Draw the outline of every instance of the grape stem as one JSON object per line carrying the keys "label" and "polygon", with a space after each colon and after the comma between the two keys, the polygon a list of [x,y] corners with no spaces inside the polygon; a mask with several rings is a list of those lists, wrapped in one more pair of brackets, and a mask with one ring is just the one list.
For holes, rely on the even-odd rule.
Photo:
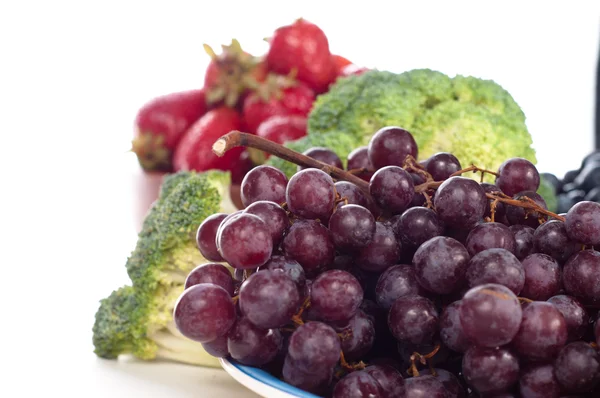
{"label": "grape stem", "polygon": [[[351,182],[369,195],[369,183],[349,172],[316,160],[271,141],[255,135],[234,130],[219,138],[213,145],[212,150],[217,156],[221,157],[230,149],[241,146],[258,149],[300,166],[319,169],[336,179]],[[564,222],[565,218],[543,208],[529,198],[514,199],[500,193],[486,193],[486,197],[494,201],[526,209],[531,212],[536,212]],[[421,174],[427,178],[425,182],[414,187],[416,193],[427,193],[427,191],[436,189],[445,181],[433,181],[430,174],[425,171],[422,165],[409,155],[406,159],[405,166],[410,165],[410,169]],[[459,176],[468,172],[477,172],[486,173],[497,176],[498,173],[471,165],[454,173],[450,177]]]}
{"label": "grape stem", "polygon": [[369,190],[369,184],[360,178],[346,171],[314,159],[285,147],[284,146],[258,136],[234,130],[218,139],[214,144],[212,149],[215,154],[220,157],[224,155],[230,149],[241,146],[258,149],[303,167],[313,168],[317,168],[323,171],[335,179],[347,181],[356,185],[368,194]]}
{"label": "grape stem", "polygon": [[292,316],[292,321],[299,326],[303,325],[305,323],[302,319],[302,315],[305,310],[309,308],[311,304],[310,301],[310,297],[306,297],[306,298],[295,315]]}
{"label": "grape stem", "polygon": [[522,304],[528,303],[532,303],[533,301],[533,300],[523,297],[518,297],[519,302]]}
{"label": "grape stem", "polygon": [[416,362],[418,361],[423,365],[428,365],[433,375],[437,375],[429,360],[428,360],[432,358],[438,353],[441,348],[441,344],[436,344],[435,348],[429,353],[424,355],[418,352],[414,352],[410,357],[411,365],[407,372],[410,375],[414,377],[418,377],[420,373],[419,373]]}
{"label": "grape stem", "polygon": [[347,362],[344,355],[343,351],[340,351],[340,365],[346,370],[350,371],[350,372],[363,369],[367,367],[365,363],[361,361],[357,363],[353,364]]}

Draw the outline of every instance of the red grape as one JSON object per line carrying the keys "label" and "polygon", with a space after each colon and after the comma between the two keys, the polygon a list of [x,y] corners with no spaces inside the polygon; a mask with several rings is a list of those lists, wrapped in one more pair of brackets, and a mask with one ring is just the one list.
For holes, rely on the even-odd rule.
{"label": "red grape", "polygon": [[416,159],[418,158],[418,147],[412,135],[407,131],[399,127],[389,126],[380,129],[372,136],[368,146],[368,155],[371,163],[375,169],[380,169],[386,166],[396,166],[403,167],[406,156],[410,155]]}
{"label": "red grape", "polygon": [[426,343],[431,341],[434,335],[438,330],[438,324],[439,316],[437,310],[433,304],[429,299],[419,296],[414,295],[400,297],[393,303],[388,316],[388,325],[394,337],[398,340],[418,344]]}
{"label": "red grape", "polygon": [[252,323],[246,318],[240,318],[228,334],[228,350],[232,358],[242,364],[250,366],[261,366],[270,362],[275,358],[282,346],[283,340],[279,330],[275,329],[265,329],[259,328]]}
{"label": "red grape", "polygon": [[234,285],[231,273],[225,266],[219,263],[204,263],[192,270],[187,276],[184,287],[186,289],[191,286],[203,283],[211,283],[224,288],[232,297],[234,294]]}
{"label": "red grape", "polygon": [[511,388],[519,380],[519,363],[518,359],[513,352],[506,348],[490,348],[474,346],[467,350],[463,357],[462,364],[463,374],[467,383],[481,394],[489,394],[505,392]]}
{"label": "red grape", "polygon": [[298,216],[307,219],[313,219],[328,220],[333,210],[335,198],[335,192],[334,183],[331,177],[324,172],[318,169],[305,169],[292,176],[288,184],[285,195],[286,202],[289,210]]}
{"label": "red grape", "polygon": [[539,188],[540,180],[539,174],[535,166],[528,160],[521,158],[513,158],[504,162],[499,168],[496,180],[496,184],[502,192],[509,196],[513,196],[518,193],[524,191],[531,191],[535,192]]}
{"label": "red grape", "polygon": [[266,263],[270,257],[273,250],[273,242],[269,228],[259,217],[251,214],[240,214],[229,221],[219,230],[218,243],[219,250],[223,258],[234,268],[251,269],[256,268]]}
{"label": "red grape", "polygon": [[223,261],[223,260],[216,246],[216,239],[217,231],[222,222],[227,216],[227,214],[221,213],[216,213],[206,218],[200,225],[197,231],[196,237],[197,245],[203,257],[211,261]]}
{"label": "red grape", "polygon": [[286,202],[285,195],[286,189],[288,182],[287,178],[283,172],[273,167],[264,165],[260,165],[249,171],[244,178],[241,185],[241,198],[243,203],[246,207],[255,202],[263,200],[270,201],[280,204]]}

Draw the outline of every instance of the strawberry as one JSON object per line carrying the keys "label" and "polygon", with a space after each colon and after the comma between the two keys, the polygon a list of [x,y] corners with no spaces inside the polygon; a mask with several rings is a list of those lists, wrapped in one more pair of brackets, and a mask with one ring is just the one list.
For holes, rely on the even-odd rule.
{"label": "strawberry", "polygon": [[217,55],[210,46],[205,44],[204,48],[211,58],[211,61],[206,69],[204,86],[207,91],[207,102],[211,105],[224,104],[230,107],[235,107],[238,103],[240,98],[250,89],[255,88],[258,84],[264,80],[267,74],[267,68],[264,61],[242,50],[240,43],[234,38],[229,46],[222,45],[222,53]]}
{"label": "strawberry", "polygon": [[336,76],[339,76],[343,68],[348,65],[352,64],[352,62],[347,59],[346,58],[339,55],[332,55],[332,62],[333,62],[335,66]]}
{"label": "strawberry", "polygon": [[281,76],[269,75],[266,82],[257,89],[248,95],[244,100],[242,109],[246,130],[251,133],[256,133],[259,125],[272,116],[277,115],[298,115],[306,117],[312,108],[313,103],[315,99],[315,93],[307,86],[299,82],[295,82]]}
{"label": "strawberry", "polygon": [[207,111],[207,106],[205,100],[205,94],[203,90],[191,90],[189,91],[179,92],[157,97],[143,105],[136,115],[135,122],[136,131],[132,144],[132,151],[136,153],[139,162],[143,169],[149,171],[153,170],[160,171],[172,171],[172,155],[186,130]]}
{"label": "strawberry", "polygon": [[339,77],[344,77],[354,75],[359,75],[369,70],[368,68],[359,66],[354,64],[349,64],[342,68],[339,72],[338,78]]}
{"label": "strawberry", "polygon": [[242,125],[241,117],[237,111],[228,107],[222,106],[209,111],[190,127],[181,140],[174,154],[173,163],[175,171],[186,170],[204,171],[214,169],[229,171],[234,170],[239,164],[244,147],[240,147],[230,150],[222,157],[216,156],[212,151],[212,146],[217,139],[233,130],[239,130]]}
{"label": "strawberry", "polygon": [[330,84],[335,78],[335,66],[329,48],[328,40],[325,34],[318,26],[303,19],[299,19],[292,24],[278,28],[270,39],[270,47],[266,57],[269,70],[285,75],[295,70],[298,80],[304,82],[316,92],[321,93],[325,92]]}
{"label": "strawberry", "polygon": [[277,143],[282,144],[288,141],[294,141],[307,135],[307,119],[305,116],[295,115],[275,115],[262,122],[257,130],[256,135]]}

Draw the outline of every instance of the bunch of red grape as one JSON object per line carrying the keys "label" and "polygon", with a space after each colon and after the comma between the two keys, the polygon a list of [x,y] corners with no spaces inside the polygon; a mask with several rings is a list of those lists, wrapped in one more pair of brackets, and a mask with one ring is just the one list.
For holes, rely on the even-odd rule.
{"label": "bunch of red grape", "polygon": [[[536,193],[541,177],[532,163],[520,158],[509,159],[495,172],[478,170],[474,165],[464,169],[452,154],[440,153],[418,163],[418,148],[410,133],[394,126],[377,131],[368,146],[350,153],[347,172],[325,173],[342,165],[333,152],[319,147],[306,154],[329,165],[321,169],[300,167],[289,181],[281,171],[266,165],[254,168],[246,175],[241,186],[244,209],[230,215],[217,214],[204,221],[197,232],[199,250],[211,263],[199,266],[187,278],[186,289],[176,304],[173,317],[180,332],[217,357],[229,357],[241,364],[262,367],[292,385],[316,394],[337,397],[424,397],[433,398],[488,397],[557,398],[563,396],[600,397],[600,322],[597,311],[600,300],[600,252],[593,249],[600,246],[600,203],[580,202],[562,216],[548,212],[543,199]],[[461,174],[474,171],[496,174],[496,184],[480,183]],[[329,174],[359,176],[357,183],[333,179]],[[233,275],[219,261],[236,269]]]}

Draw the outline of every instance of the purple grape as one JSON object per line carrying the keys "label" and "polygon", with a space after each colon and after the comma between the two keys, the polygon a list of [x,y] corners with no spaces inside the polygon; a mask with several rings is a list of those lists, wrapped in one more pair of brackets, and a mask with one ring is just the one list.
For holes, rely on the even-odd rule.
{"label": "purple grape", "polygon": [[597,351],[587,343],[582,341],[572,342],[563,347],[554,363],[554,375],[561,386],[568,391],[572,393],[585,392],[593,389],[600,381],[600,357]]}
{"label": "purple grape", "polygon": [[305,169],[292,176],[288,184],[285,195],[286,202],[289,210],[296,215],[302,218],[309,219],[319,219],[323,221],[328,220],[331,215],[334,205],[336,192],[332,178],[326,173],[318,169]]}
{"label": "purple grape", "polygon": [[260,201],[271,201],[280,204],[286,202],[285,195],[286,189],[288,182],[287,178],[283,172],[271,166],[260,165],[250,170],[245,176],[241,184],[241,199],[244,206],[246,207],[255,202]]}
{"label": "purple grape", "polygon": [[375,291],[375,298],[378,305],[382,308],[388,310],[392,305],[394,301],[400,297],[412,295],[418,295],[422,293],[422,289],[416,280],[414,267],[409,265],[394,265],[383,272],[378,279]]}
{"label": "purple grape", "polygon": [[283,339],[278,329],[265,329],[259,328],[252,323],[246,318],[240,318],[228,334],[228,350],[232,358],[242,364],[250,366],[261,366],[270,362],[276,357],[282,346]]}
{"label": "purple grape", "polygon": [[340,358],[341,348],[339,337],[332,327],[320,322],[310,321],[297,328],[291,335],[288,348],[288,355],[293,361],[298,370],[309,373],[315,373],[328,370],[333,368]]}
{"label": "purple grape", "polygon": [[303,268],[307,274],[313,274],[331,265],[334,259],[335,251],[333,241],[329,230],[320,223],[313,220],[297,220],[290,228],[287,234],[284,238],[282,246],[283,250],[287,256],[297,261]]}
{"label": "purple grape", "polygon": [[354,174],[362,179],[368,182],[372,176],[374,168],[371,164],[368,157],[368,147],[364,146],[355,149],[348,154],[347,161],[347,170],[352,170],[365,169],[365,171],[360,173]]}
{"label": "purple grape", "polygon": [[576,204],[567,212],[565,224],[567,235],[574,241],[586,245],[600,245],[600,203],[598,203],[587,201],[583,201]]}
{"label": "purple grape", "polygon": [[448,398],[448,393],[441,380],[434,376],[430,375],[421,376],[405,379],[405,392],[407,398]]}
{"label": "purple grape", "polygon": [[397,239],[401,239],[416,247],[433,238],[442,235],[444,231],[443,225],[440,222],[436,214],[433,210],[423,207],[414,207],[407,210],[400,216],[396,220],[392,227],[396,235]]}
{"label": "purple grape", "polygon": [[516,245],[514,235],[507,226],[497,222],[487,222],[475,226],[470,232],[466,241],[466,248],[471,256],[488,249],[497,248],[504,249],[514,253]]}
{"label": "purple grape", "polygon": [[228,339],[226,335],[224,335],[214,340],[209,342],[201,343],[205,351],[209,354],[215,357],[219,358],[223,358],[229,356],[228,345]]}
{"label": "purple grape", "polygon": [[589,317],[585,308],[576,298],[565,295],[556,295],[547,300],[548,302],[553,304],[562,314],[566,322],[568,336],[567,341],[569,342],[579,340],[582,338],[585,333],[588,326]]}
{"label": "purple grape", "polygon": [[361,206],[348,204],[341,207],[336,210],[331,217],[328,225],[332,235],[335,247],[341,251],[351,252],[367,246],[372,240],[375,233],[376,225],[375,219],[369,210]]}
{"label": "purple grape", "polygon": [[522,310],[517,296],[505,286],[497,284],[486,284],[471,288],[464,296],[459,307],[459,315],[465,336],[475,344],[485,347],[496,347],[504,345],[510,342],[518,332],[522,318]]}
{"label": "purple grape", "polygon": [[273,250],[273,241],[268,226],[257,216],[250,214],[240,214],[228,221],[220,230],[218,234],[218,245],[220,253],[225,261],[235,268],[248,269],[254,269],[266,263],[270,257]]}
{"label": "purple grape", "polygon": [[405,397],[405,381],[401,374],[392,366],[383,364],[375,364],[367,367],[363,370],[367,373],[379,383],[382,391],[382,397],[392,398],[395,397]]}
{"label": "purple grape", "polygon": [[558,263],[551,257],[545,254],[538,253],[534,253],[522,260],[522,264],[525,274],[525,281],[522,289],[519,295],[534,300],[547,300],[551,297],[558,294],[561,288],[561,272]]}
{"label": "purple grape", "polygon": [[[504,203],[500,202],[496,202],[495,213],[494,220],[500,220],[505,216],[506,212],[506,208]],[[488,183],[482,183],[480,184],[486,193],[495,194],[503,193],[496,185]],[[488,202],[484,216],[485,217],[491,217],[491,206],[494,201],[493,199],[488,199]]]}
{"label": "purple grape", "polygon": [[306,281],[305,273],[303,268],[296,260],[279,255],[274,255],[267,263],[261,266],[259,270],[278,270],[282,271],[292,279],[295,283],[299,289],[303,289],[305,285]]}
{"label": "purple grape", "polygon": [[561,396],[560,386],[554,375],[553,366],[548,364],[544,364],[531,367],[522,373],[519,382],[519,391],[522,398],[558,398]]}
{"label": "purple grape", "polygon": [[[540,225],[540,221],[545,221],[548,217],[536,211],[527,211],[522,207],[507,205],[506,216],[511,225],[517,225],[519,224],[528,226],[535,229]],[[514,195],[513,199],[518,200],[524,200],[524,198],[529,198],[535,202],[538,205],[547,210],[547,206],[545,201],[542,196],[535,192],[531,191],[524,191]]]}
{"label": "purple grape", "polygon": [[513,233],[515,240],[515,249],[514,253],[516,257],[520,260],[522,260],[526,257],[534,252],[534,245],[533,236],[535,231],[533,228],[523,225],[516,224],[509,227],[510,231]]}
{"label": "purple grape", "polygon": [[438,294],[448,294],[460,288],[465,282],[465,275],[469,263],[470,257],[464,246],[459,242],[452,238],[441,236],[437,236],[427,241],[418,248],[413,258],[413,264],[415,268],[416,279],[422,287],[431,292]]}
{"label": "purple grape", "polygon": [[507,392],[519,379],[519,362],[517,357],[511,351],[506,348],[490,348],[474,346],[467,350],[463,358],[462,363],[463,375],[467,383],[481,394],[489,394]]}
{"label": "purple grape", "polygon": [[192,340],[202,343],[212,341],[221,336],[225,335],[230,329],[235,322],[236,316],[235,308],[233,302],[229,293],[221,287],[214,284],[205,283],[192,286],[184,291],[179,297],[176,302],[173,314],[173,318],[177,329],[186,337]]}
{"label": "purple grape", "polygon": [[[442,382],[448,394],[448,398],[466,398],[466,392],[458,378],[452,373],[446,370],[439,368],[435,368],[435,376],[438,380]],[[431,375],[431,370],[427,369],[422,370],[424,371],[420,371],[420,375]]]}
{"label": "purple grape", "polygon": [[409,173],[403,169],[397,166],[386,166],[375,172],[372,177],[369,184],[369,190],[377,205],[393,214],[400,214],[409,207],[412,201],[414,193],[414,185],[413,180]]}
{"label": "purple grape", "polygon": [[570,258],[574,253],[580,249],[580,245],[570,240],[566,232],[565,223],[557,220],[550,220],[539,226],[535,231],[533,236],[535,249],[537,253],[543,253],[549,255],[557,261],[562,264]]}
{"label": "purple grape", "polygon": [[206,218],[200,225],[197,231],[196,238],[197,245],[203,257],[211,261],[223,261],[223,260],[216,246],[216,238],[217,232],[221,223],[227,216],[227,214],[221,213],[217,213]]}
{"label": "purple grape", "polygon": [[506,195],[511,196],[523,191],[537,191],[540,184],[540,176],[535,166],[528,160],[521,158],[514,158],[506,160],[499,168],[498,175],[496,178],[496,184]]}
{"label": "purple grape", "polygon": [[[369,209],[369,201],[365,193],[359,188],[354,184],[344,181],[339,181],[334,184],[336,191],[340,196],[342,198],[347,200],[348,204],[353,204],[357,205],[362,206]],[[341,202],[337,205],[340,207],[345,203]]]}
{"label": "purple grape", "polygon": [[284,381],[298,388],[311,393],[318,394],[325,392],[332,381],[334,370],[333,366],[329,369],[323,369],[313,373],[301,370],[298,367],[288,354],[285,358],[282,370],[282,373]]}
{"label": "purple grape", "polygon": [[[322,147],[313,147],[303,152],[304,155],[324,163],[338,168],[343,169],[342,163],[338,155],[330,149]],[[299,171],[306,169],[307,167],[298,166],[297,169]]]}
{"label": "purple grape", "polygon": [[577,253],[568,260],[563,269],[563,282],[565,291],[569,294],[582,299],[591,301],[600,300],[600,252],[592,250],[585,250]]}
{"label": "purple grape", "polygon": [[445,345],[452,350],[459,353],[464,353],[471,345],[471,343],[465,334],[460,319],[459,311],[461,303],[460,301],[455,301],[446,307],[443,311],[440,318],[440,338]]}
{"label": "purple grape", "polygon": [[191,286],[203,283],[211,283],[220,286],[228,292],[232,297],[234,294],[234,285],[232,276],[226,267],[219,263],[206,263],[200,265],[189,273],[186,279],[184,287],[186,289]]}
{"label": "purple grape", "polygon": [[298,310],[301,302],[301,298],[297,286],[291,278],[283,272],[275,270],[265,270],[251,275],[242,285],[239,295],[239,302],[242,312],[252,323],[258,327],[266,329],[282,327],[290,322],[291,318]]}
{"label": "purple grape", "polygon": [[370,317],[366,315],[363,311],[358,310],[353,318],[351,318],[347,327],[343,328],[339,331],[341,336],[341,348],[344,353],[346,360],[353,361],[358,361],[371,350],[375,340],[375,329],[374,324]]}
{"label": "purple grape", "polygon": [[380,222],[376,222],[376,231],[370,244],[361,250],[356,261],[357,266],[365,271],[378,272],[382,272],[397,262],[401,253],[401,244],[397,241],[392,229],[388,226]]}
{"label": "purple grape", "polygon": [[555,306],[550,303],[541,301],[535,301],[524,307],[522,314],[522,321],[518,332],[512,342],[514,347],[520,356],[535,361],[546,361],[555,358],[558,353],[565,344],[567,340],[567,324],[562,314]]}
{"label": "purple grape", "polygon": [[332,397],[335,398],[353,398],[376,397],[382,397],[383,392],[380,385],[371,375],[364,371],[355,371],[345,376],[335,385]]}
{"label": "purple grape", "polygon": [[290,225],[289,219],[284,209],[275,202],[265,201],[257,201],[247,207],[244,212],[258,216],[267,226],[271,234],[273,242],[273,246],[277,248],[281,242],[285,233]]}
{"label": "purple grape", "polygon": [[432,177],[436,181],[442,181],[447,179],[454,173],[462,169],[461,165],[459,161],[453,154],[444,152],[439,152],[430,157],[427,163],[426,170]]}
{"label": "purple grape", "polygon": [[487,249],[477,254],[470,260],[466,274],[466,278],[470,287],[473,287],[489,283],[504,285],[518,295],[521,291],[525,282],[525,272],[521,263],[510,251],[503,249]]}
{"label": "purple grape", "polygon": [[411,133],[399,127],[389,126],[379,130],[372,136],[368,146],[368,155],[370,162],[377,170],[387,166],[403,166],[406,158],[409,154],[417,160],[418,154],[418,147]]}
{"label": "purple grape", "polygon": [[429,299],[419,296],[414,295],[412,296],[404,296],[397,299],[393,304],[388,315],[388,325],[393,335],[397,340],[417,344],[423,344],[431,341],[434,335],[438,330],[439,315],[434,305]]}
{"label": "purple grape", "polygon": [[455,228],[471,228],[483,217],[488,202],[483,188],[475,181],[469,178],[463,177],[451,177],[441,184],[438,188],[433,202],[439,218],[444,223],[448,226]]}
{"label": "purple grape", "polygon": [[319,275],[313,282],[311,288],[311,307],[319,318],[326,321],[347,321],[355,315],[363,299],[363,290],[360,284],[356,278],[348,272],[339,270],[330,270]]}

